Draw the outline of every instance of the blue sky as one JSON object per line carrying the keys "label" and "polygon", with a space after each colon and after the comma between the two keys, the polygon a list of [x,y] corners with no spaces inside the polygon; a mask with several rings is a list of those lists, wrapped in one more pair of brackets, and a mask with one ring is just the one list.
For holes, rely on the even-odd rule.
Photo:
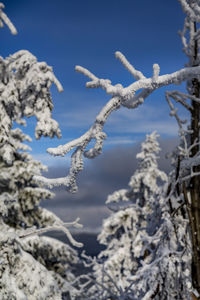
{"label": "blue sky", "polygon": [[[76,64],[86,67],[100,77],[111,79],[113,83],[120,83],[127,85],[133,81],[132,77],[114,57],[115,51],[119,50],[139,69],[146,75],[151,76],[153,63],[159,63],[161,70],[161,74],[169,73],[182,68],[186,60],[182,51],[182,46],[177,31],[182,28],[184,17],[178,1],[172,0],[110,0],[104,1],[78,0],[74,1],[64,0],[28,0],[8,0],[3,2],[6,6],[5,11],[17,28],[18,36],[12,36],[7,28],[1,29],[1,38],[0,53],[4,57],[21,49],[26,49],[33,53],[40,61],[45,61],[52,66],[57,77],[61,82],[65,91],[60,95],[53,86],[52,91],[54,107],[53,117],[59,121],[62,132],[62,140],[43,138],[39,141],[33,141],[32,146],[34,156],[41,159],[48,164],[54,164],[54,160],[46,155],[46,148],[55,147],[77,137],[89,128],[98,112],[108,99],[103,90],[87,90],[85,87],[86,77],[73,71]],[[175,122],[168,115],[169,110],[164,97],[164,91],[162,90],[154,93],[143,106],[134,111],[123,109],[113,114],[106,126],[108,137],[104,149],[117,145],[132,144],[143,138],[145,133],[156,129],[164,137],[169,137],[177,134]],[[31,118],[25,131],[33,137],[35,123]]]}
{"label": "blue sky", "polygon": [[[182,52],[182,45],[177,32],[183,27],[184,15],[178,1],[174,0],[67,0],[5,0],[5,11],[17,28],[18,36],[12,36],[7,28],[1,29],[1,39],[0,50],[1,56],[5,57],[21,49],[26,49],[33,53],[40,61],[45,61],[52,66],[57,77],[64,87],[64,92],[59,94],[53,86],[52,91],[54,107],[53,116],[59,122],[62,133],[62,140],[43,138],[39,141],[34,141],[34,119],[30,119],[25,131],[33,137],[32,150],[33,157],[41,160],[50,167],[48,177],[64,176],[69,159],[63,158],[56,159],[45,153],[47,148],[57,146],[78,137],[90,127],[94,120],[96,115],[109,98],[104,91],[85,89],[87,78],[73,70],[76,64],[87,68],[100,78],[108,78],[115,84],[130,85],[133,81],[131,76],[115,58],[114,51],[121,51],[136,68],[140,70],[147,76],[152,76],[152,64],[159,63],[162,74],[173,72],[183,67],[188,60]],[[120,188],[126,188],[130,177],[137,165],[135,157],[140,147],[137,143],[144,140],[145,134],[157,129],[162,138],[161,143],[164,151],[161,155],[160,165],[162,169],[169,171],[170,162],[164,159],[164,152],[173,148],[176,143],[177,129],[175,121],[169,117],[169,110],[164,97],[165,88],[155,92],[136,110],[122,109],[112,114],[105,128],[108,137],[106,141],[103,154],[98,158],[88,163],[78,180],[79,192],[75,195],[68,194],[63,188],[57,190],[55,199],[42,204],[53,211],[65,221],[72,220],[79,216],[86,227],[95,228],[101,225],[102,219],[108,215],[108,211],[104,205],[107,195]],[[175,89],[178,87],[169,87]]]}

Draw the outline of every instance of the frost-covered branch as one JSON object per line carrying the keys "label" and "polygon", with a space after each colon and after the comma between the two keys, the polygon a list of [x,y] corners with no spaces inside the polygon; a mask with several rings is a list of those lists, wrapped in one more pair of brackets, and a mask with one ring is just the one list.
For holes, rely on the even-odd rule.
{"label": "frost-covered branch", "polygon": [[[83,156],[90,158],[94,158],[102,152],[103,142],[107,135],[103,131],[104,126],[111,113],[123,106],[129,108],[135,108],[143,103],[146,98],[155,90],[163,86],[166,86],[170,84],[176,84],[189,78],[200,75],[200,67],[195,67],[185,68],[170,74],[163,75],[159,75],[160,70],[159,65],[155,64],[153,66],[153,74],[151,78],[147,78],[139,71],[134,68],[128,61],[122,53],[116,51],[116,56],[130,73],[132,74],[136,81],[131,84],[127,87],[124,87],[120,84],[112,85],[111,81],[107,79],[100,79],[88,70],[79,66],[76,67],[76,71],[81,73],[88,77],[91,81],[87,82],[86,85],[89,88],[101,88],[111,95],[112,97],[102,109],[99,114],[98,114],[94,123],[87,132],[80,137],[64,145],[61,145],[56,148],[51,148],[47,149],[48,153],[55,156],[63,156],[73,150],[70,172],[66,177],[55,179],[49,179],[42,177],[37,177],[36,179],[51,187],[61,185],[66,185],[69,191],[73,192],[77,191],[76,176],[83,168]],[[175,100],[182,103],[189,111],[191,108],[185,101],[184,95],[174,93]],[[86,148],[92,140],[95,140],[95,146],[86,151]],[[183,123],[175,113],[177,119],[180,124]],[[173,109],[172,113],[174,114],[175,110]]]}
{"label": "frost-covered branch", "polygon": [[191,111],[192,109],[187,103],[182,100],[184,99],[179,99],[175,93],[176,92],[166,92],[166,99],[169,105],[171,111],[170,112],[170,116],[175,118],[179,127],[179,135],[183,138],[185,135],[186,130],[183,129],[183,124],[187,123],[186,122],[185,120],[181,120],[177,112],[178,110],[178,109],[174,107],[173,103],[171,102],[170,97],[174,99],[176,101],[180,103],[189,110]]}
{"label": "frost-covered branch", "polygon": [[72,236],[70,232],[67,227],[71,227],[80,228],[82,227],[82,225],[78,223],[79,219],[79,218],[74,221],[75,222],[66,223],[62,222],[53,224],[53,225],[45,227],[45,228],[36,229],[32,228],[34,229],[25,230],[25,232],[19,233],[19,237],[21,238],[25,238],[31,236],[45,233],[51,231],[63,231],[66,235],[69,240],[73,246],[79,247],[83,247],[83,244],[76,241]]}
{"label": "frost-covered branch", "polygon": [[182,6],[182,8],[185,13],[191,21],[200,22],[200,4],[199,0],[194,0],[190,1],[186,0],[179,0]]}
{"label": "frost-covered branch", "polygon": [[0,27],[3,27],[5,22],[6,26],[7,25],[13,35],[16,35],[17,33],[17,31],[15,27],[11,21],[8,17],[3,11],[4,7],[5,7],[3,3],[0,3]]}
{"label": "frost-covered branch", "polygon": [[[151,78],[141,77],[140,75],[139,79],[127,87],[123,88],[121,84],[113,85],[110,80],[106,79],[100,79],[96,77],[96,76],[86,69],[82,67],[77,66],[76,71],[81,73],[90,78],[92,80],[86,83],[86,87],[91,88],[96,88],[100,87],[105,90],[107,94],[111,94],[113,98],[116,96],[120,98],[120,105],[124,106],[128,108],[134,108],[141,104],[145,99],[144,91],[152,92],[157,89],[163,86],[167,86],[167,85],[180,83],[185,80],[191,78],[200,74],[200,67],[186,68],[180,70],[173,73],[159,76],[159,72],[160,70],[159,65],[155,64],[153,67],[153,75]],[[141,90],[143,91],[136,94],[136,92]],[[119,56],[119,52],[117,52],[117,56]]]}
{"label": "frost-covered branch", "polygon": [[116,58],[120,60],[120,61],[123,65],[133,76],[136,80],[142,79],[146,78],[141,71],[136,70],[130,63],[126,58],[121,52],[117,51],[115,54]]}

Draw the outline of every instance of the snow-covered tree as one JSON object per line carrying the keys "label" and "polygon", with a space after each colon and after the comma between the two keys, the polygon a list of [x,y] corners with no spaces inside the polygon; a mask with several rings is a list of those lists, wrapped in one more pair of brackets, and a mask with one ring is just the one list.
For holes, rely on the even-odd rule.
{"label": "snow-covered tree", "polygon": [[[148,78],[131,64],[121,52],[117,51],[116,56],[127,70],[131,73],[135,80],[129,86],[125,87],[120,84],[113,85],[109,79],[105,79],[99,78],[88,70],[80,66],[76,66],[76,71],[81,73],[89,78],[89,82],[85,85],[89,88],[102,88],[112,97],[101,110],[90,129],[80,137],[62,146],[55,148],[49,148],[48,152],[53,155],[59,155],[63,156],[67,153],[73,150],[71,167],[69,173],[66,177],[54,179],[48,179],[38,175],[36,179],[51,186],[63,184],[71,191],[77,191],[76,179],[78,174],[83,168],[83,156],[89,158],[93,158],[102,152],[103,143],[106,135],[103,131],[106,122],[110,114],[121,107],[133,109],[139,106],[148,99],[148,96],[161,87],[186,82],[187,86],[187,92],[177,91],[171,91],[166,93],[166,99],[171,110],[170,115],[176,118],[179,126],[180,145],[174,152],[172,159],[174,167],[166,194],[165,201],[169,203],[169,210],[166,214],[166,223],[171,216],[174,231],[181,231],[181,227],[177,223],[189,225],[185,227],[185,244],[181,246],[186,248],[187,258],[183,254],[181,257],[183,264],[187,261],[191,268],[187,268],[188,278],[192,278],[192,285],[188,284],[188,292],[200,294],[200,200],[199,184],[200,176],[200,165],[199,161],[200,153],[199,145],[200,101],[200,84],[199,80],[200,72],[200,57],[199,42],[200,30],[199,26],[200,20],[200,0],[179,0],[183,10],[186,15],[183,31],[180,34],[183,44],[185,53],[189,60],[185,67],[170,74],[160,75],[160,68],[158,64],[153,64],[153,72],[152,76]],[[173,105],[173,100],[183,106],[187,111],[189,115],[188,123],[185,127],[185,121],[180,118],[177,108]],[[169,252],[166,257],[166,261],[171,262]],[[89,148],[91,141],[95,141],[95,145]],[[177,289],[180,288],[179,294],[183,290],[178,284]],[[160,285],[157,288],[159,293],[162,289]],[[192,250],[189,256],[188,250],[191,246]],[[168,282],[170,285],[170,274],[169,272]],[[147,291],[146,300],[150,296]],[[175,279],[172,275],[171,282]],[[190,298],[186,292],[186,297]]]}
{"label": "snow-covered tree", "polygon": [[92,287],[85,290],[86,299],[116,300],[127,299],[131,300],[152,299],[160,300],[169,299],[179,299],[186,300],[191,298],[191,278],[190,274],[191,258],[191,246],[188,231],[188,222],[181,217],[174,219],[170,212],[170,204],[166,196],[166,190],[168,187],[166,174],[158,169],[157,158],[157,154],[160,150],[159,145],[156,139],[158,135],[154,132],[146,137],[146,141],[142,145],[142,151],[136,156],[139,160],[139,166],[131,178],[129,184],[130,188],[117,191],[108,197],[106,202],[108,206],[113,212],[110,217],[104,220],[102,230],[98,238],[100,243],[104,244],[106,248],[99,255],[97,259],[85,259],[90,261],[90,266],[93,266],[93,272],[85,278],[85,284]]}
{"label": "snow-covered tree", "polygon": [[[159,199],[161,193],[159,183],[167,181],[167,175],[158,169],[157,159],[156,155],[160,149],[157,140],[157,134],[155,132],[147,136],[145,141],[142,145],[142,152],[136,156],[139,161],[138,168],[131,178],[129,183],[130,189],[123,189],[115,192],[109,196],[106,202],[111,209],[115,211],[104,221],[102,230],[98,238],[99,242],[105,245],[106,249],[100,253],[99,258],[105,258],[104,269],[116,283],[121,288],[125,290],[130,284],[130,276],[136,272],[140,263],[143,244],[141,237],[148,233],[152,235],[160,227],[161,209]],[[100,280],[108,281],[108,286],[112,289],[113,284],[109,282],[109,278],[102,278],[102,273]],[[154,213],[154,218],[151,217]],[[115,208],[115,203],[117,204]]]}
{"label": "snow-covered tree", "polygon": [[[0,296],[1,300],[14,299],[75,299],[79,293],[77,288],[73,283],[75,279],[75,266],[79,260],[77,252],[70,246],[55,239],[38,235],[51,230],[61,230],[65,232],[70,242],[77,247],[82,245],[75,241],[67,228],[71,226],[79,227],[78,221],[70,223],[64,223],[53,213],[39,206],[41,199],[49,199],[55,196],[40,183],[36,182],[34,176],[39,175],[47,168],[39,162],[34,160],[27,151],[32,149],[23,141],[32,141],[30,137],[24,134],[21,129],[13,127],[14,122],[22,125],[26,124],[24,117],[36,116],[37,124],[35,131],[36,138],[40,138],[42,135],[52,137],[61,135],[57,122],[50,117],[53,106],[50,91],[51,84],[55,83],[59,91],[62,91],[62,86],[56,78],[51,68],[44,62],[38,63],[36,58],[30,52],[22,50],[4,59],[0,57],[0,232]],[[17,33],[15,27],[2,10],[4,4],[0,4],[0,25],[7,24],[13,34]]]}
{"label": "snow-covered tree", "polygon": [[[120,298],[121,295],[125,295],[129,299],[134,299],[129,294],[134,292],[135,299],[139,299],[139,295],[136,291],[136,283],[134,287],[132,278],[138,271],[142,264],[149,263],[152,259],[152,255],[144,240],[154,235],[160,227],[162,222],[162,186],[167,180],[166,174],[158,169],[157,159],[157,155],[160,150],[157,139],[158,135],[154,131],[151,135],[147,135],[145,142],[142,143],[142,151],[135,156],[140,161],[137,169],[131,178],[129,184],[130,188],[118,190],[108,197],[106,202],[108,206],[113,212],[103,223],[102,230],[98,237],[99,242],[105,245],[106,249],[99,254],[97,262],[93,265],[94,273],[95,283],[89,291],[93,298],[104,299],[108,299],[113,295]],[[153,247],[153,243],[148,245],[149,249]]]}

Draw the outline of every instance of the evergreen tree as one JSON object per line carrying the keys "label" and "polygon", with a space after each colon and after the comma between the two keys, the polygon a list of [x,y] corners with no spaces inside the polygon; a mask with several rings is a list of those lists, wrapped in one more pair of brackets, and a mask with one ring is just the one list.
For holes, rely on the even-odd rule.
{"label": "evergreen tree", "polygon": [[[62,87],[49,67],[44,63],[38,63],[36,58],[30,52],[22,50],[4,59],[0,58],[0,209],[0,254],[1,258],[0,267],[0,296],[1,300],[14,299],[70,299],[75,299],[78,294],[78,290],[73,283],[75,279],[75,266],[79,260],[77,252],[68,245],[52,238],[38,235],[49,230],[63,230],[74,246],[82,246],[72,238],[67,226],[78,226],[77,220],[70,224],[65,224],[53,213],[39,206],[41,199],[49,199],[55,196],[40,183],[36,182],[33,176],[38,175],[47,168],[39,162],[34,160],[27,152],[30,148],[24,142],[25,140],[30,142],[31,138],[23,133],[19,128],[13,129],[14,122],[25,125],[24,117],[37,116],[37,125],[35,130],[36,138],[43,136],[61,136],[57,122],[50,117],[53,106],[49,88],[54,81],[60,92]],[[10,27],[12,33],[17,33],[13,25],[2,10],[4,5],[0,4],[0,19]]]}
{"label": "evergreen tree", "polygon": [[[157,154],[160,150],[157,139],[158,135],[154,131],[151,135],[147,135],[145,142],[142,143],[142,151],[136,156],[139,161],[138,168],[131,178],[129,184],[130,188],[117,191],[108,197],[106,202],[108,206],[113,212],[103,223],[102,230],[98,237],[99,242],[105,245],[106,249],[101,252],[98,257],[102,262],[94,265],[94,269],[96,280],[96,287],[102,294],[98,294],[99,299],[105,299],[113,294],[120,296],[120,292],[128,295],[127,291],[130,287],[132,275],[135,275],[141,265],[142,260],[149,261],[150,259],[148,251],[144,251],[144,241],[146,236],[154,234],[160,226],[161,220],[161,203],[160,205],[161,190],[160,184],[167,181],[167,175],[158,169],[157,158]],[[154,218],[151,217],[154,213]],[[101,290],[100,286],[104,287]]]}
{"label": "evergreen tree", "polygon": [[[142,143],[142,151],[136,156],[139,160],[138,168],[131,178],[129,184],[130,188],[117,191],[108,197],[106,203],[113,213],[103,222],[102,230],[98,237],[99,242],[105,245],[106,248],[100,253],[97,259],[86,258],[93,267],[93,272],[89,276],[85,278],[87,286],[91,285],[85,293],[85,299],[118,300],[146,300],[150,299],[163,300],[168,299],[173,300],[177,299],[188,300],[191,296],[191,289],[192,285],[190,273],[191,259],[191,247],[190,238],[188,234],[188,222],[181,215],[175,219],[170,213],[170,204],[167,193],[168,187],[168,179],[165,173],[158,169],[157,158],[157,154],[160,149],[157,139],[158,135],[154,132],[150,135],[147,135],[145,142]],[[178,199],[173,199],[174,205]],[[177,205],[176,213],[179,208]]]}

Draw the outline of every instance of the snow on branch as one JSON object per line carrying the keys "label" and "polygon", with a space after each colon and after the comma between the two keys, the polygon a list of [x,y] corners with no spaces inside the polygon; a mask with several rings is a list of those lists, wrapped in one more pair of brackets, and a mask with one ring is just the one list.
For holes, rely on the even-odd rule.
{"label": "snow on branch", "polygon": [[55,84],[59,92],[63,91],[62,86],[54,74],[52,68],[44,62],[38,62],[36,57],[26,50],[21,50],[4,59],[0,57],[0,114],[1,138],[0,146],[4,161],[12,163],[13,158],[12,154],[14,150],[15,145],[11,145],[10,129],[15,121],[23,125],[26,124],[24,117],[28,117],[35,116],[37,119],[37,124],[35,130],[35,135],[38,140],[42,135],[52,137],[56,136],[61,138],[61,134],[58,123],[52,117],[52,113],[53,105],[50,90],[51,84]]}
{"label": "snow on branch", "polygon": [[135,69],[129,62],[126,58],[121,52],[117,51],[115,54],[116,58],[120,60],[120,61],[123,65],[133,76],[136,80],[147,78],[143,75],[143,73]]}
{"label": "snow on branch", "polygon": [[74,222],[67,223],[61,222],[55,222],[53,225],[38,229],[29,229],[24,231],[20,234],[19,235],[20,238],[25,238],[34,235],[45,233],[51,231],[63,231],[66,235],[69,240],[73,246],[81,248],[82,246],[83,248],[83,244],[76,241],[72,236],[68,228],[69,227],[81,228],[82,226],[82,225],[78,223],[79,219],[78,217]]}
{"label": "snow on branch", "polygon": [[174,107],[174,106],[171,100],[170,101],[170,97],[175,100],[175,101],[180,103],[190,111],[192,110],[192,107],[185,102],[181,96],[179,99],[178,94],[179,93],[175,91],[169,92],[170,91],[166,92],[166,99],[169,105],[171,111],[170,112],[170,116],[175,118],[178,124],[179,128],[179,135],[183,138],[185,135],[186,130],[183,129],[183,124],[187,123],[186,122],[185,120],[181,120],[177,113],[178,109]]}
{"label": "snow on branch", "polygon": [[179,177],[176,182],[174,186],[179,183],[186,181],[200,174],[200,172],[194,172],[192,167],[198,166],[200,162],[200,155],[198,151],[194,156],[191,157],[192,151],[195,147],[199,146],[200,142],[196,139],[191,145],[190,139],[188,139],[188,134],[192,134],[193,132],[188,125],[185,129],[182,125],[187,124],[187,120],[183,120],[179,117],[178,112],[178,108],[175,108],[171,100],[172,99],[184,106],[192,115],[193,111],[193,107],[185,101],[187,100],[191,100],[195,102],[200,103],[200,99],[193,95],[187,94],[177,91],[167,91],[166,94],[166,99],[169,105],[170,109],[170,116],[174,117],[178,123],[179,129],[179,135],[181,139],[181,144],[177,148],[178,153],[180,161],[180,168]]}
{"label": "snow on branch", "polygon": [[[101,88],[105,90],[107,94],[111,95],[111,98],[98,114],[94,123],[87,132],[80,137],[64,145],[61,145],[56,148],[51,148],[47,149],[47,152],[55,156],[63,156],[74,149],[72,156],[71,168],[67,177],[55,179],[48,179],[41,176],[34,178],[50,186],[51,187],[63,184],[66,185],[69,191],[73,192],[77,191],[76,179],[77,175],[83,168],[83,155],[88,158],[94,158],[102,152],[103,142],[107,135],[103,131],[104,125],[107,119],[112,112],[118,109],[122,106],[133,109],[142,104],[147,97],[155,90],[163,86],[180,83],[183,81],[200,75],[200,66],[196,67],[184,68],[171,74],[159,75],[160,69],[159,65],[155,64],[153,66],[153,76],[147,79],[140,71],[136,70],[120,52],[116,52],[116,56],[128,70],[136,79],[133,83],[126,87],[124,87],[120,84],[113,85],[110,80],[99,78],[88,70],[80,66],[76,66],[75,70],[80,73],[88,77],[90,81],[86,83],[86,87],[91,88]],[[96,141],[95,146],[86,151],[86,148],[92,140]],[[190,108],[186,103],[185,105],[188,109]]]}
{"label": "snow on branch", "polygon": [[[180,70],[170,74],[159,76],[159,72],[160,70],[159,65],[155,64],[153,66],[153,75],[151,78],[141,77],[136,81],[127,87],[123,88],[121,84],[113,85],[110,80],[97,78],[96,76],[86,69],[80,66],[76,66],[76,71],[81,73],[92,80],[86,83],[86,87],[91,88],[98,88],[100,87],[106,91],[106,93],[112,95],[112,97],[119,97],[120,105],[124,106],[128,108],[135,108],[144,101],[146,97],[146,93],[148,95],[158,88],[172,84],[176,84],[180,83],[185,80],[200,75],[200,67],[186,68]],[[142,90],[140,93],[136,94],[136,92]]]}
{"label": "snow on branch", "polygon": [[179,1],[181,5],[183,10],[190,19],[195,22],[200,22],[200,1],[198,0],[194,0],[190,1],[186,0],[179,0]]}
{"label": "snow on branch", "polygon": [[3,3],[0,2],[0,27],[3,27],[5,22],[6,26],[7,25],[13,35],[16,35],[17,33],[17,31],[15,27],[11,21],[3,11],[2,9],[4,9],[4,7],[5,7]]}
{"label": "snow on branch", "polygon": [[199,48],[200,38],[200,30],[199,26],[200,18],[200,1],[198,0],[179,0],[182,6],[183,11],[186,13],[186,18],[185,18],[183,30],[179,32],[182,42],[183,46],[183,50],[188,57],[189,59],[189,63],[188,61],[187,66],[195,66],[199,65],[200,61],[200,57],[199,54],[195,55],[194,56],[195,51],[195,47]]}

